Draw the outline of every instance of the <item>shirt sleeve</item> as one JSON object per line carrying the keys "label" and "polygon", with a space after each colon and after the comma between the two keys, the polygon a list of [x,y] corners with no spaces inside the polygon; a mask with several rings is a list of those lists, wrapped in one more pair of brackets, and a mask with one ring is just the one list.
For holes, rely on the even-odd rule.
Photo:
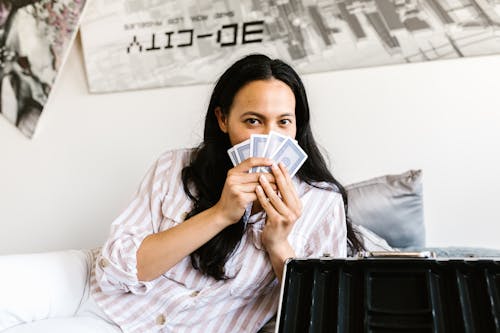
{"label": "shirt sleeve", "polygon": [[162,217],[161,204],[167,187],[166,172],[172,164],[172,153],[167,153],[152,166],[144,178],[135,196],[129,205],[112,223],[109,236],[102,248],[101,252],[97,257],[95,274],[97,282],[102,291],[109,294],[131,292],[135,294],[145,294],[155,285],[155,281],[139,281],[137,277],[137,261],[136,252],[143,241],[148,235],[158,232]]}
{"label": "shirt sleeve", "polygon": [[347,232],[346,217],[344,207],[344,203],[342,197],[339,193],[335,193],[332,197],[331,201],[328,202],[329,208],[323,217],[318,221],[319,223],[312,234],[309,242],[309,257],[320,257],[326,255],[333,257],[347,257]]}

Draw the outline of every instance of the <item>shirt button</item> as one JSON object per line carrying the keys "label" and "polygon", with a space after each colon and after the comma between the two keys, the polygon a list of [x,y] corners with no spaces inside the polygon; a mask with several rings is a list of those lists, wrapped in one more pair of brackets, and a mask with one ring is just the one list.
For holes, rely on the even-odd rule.
{"label": "shirt button", "polygon": [[103,258],[101,258],[99,262],[99,266],[102,268],[107,268],[105,267],[109,266],[109,261],[107,259]]}
{"label": "shirt button", "polygon": [[200,292],[198,291],[193,291],[190,295],[191,297],[195,297],[199,295]]}
{"label": "shirt button", "polygon": [[156,319],[156,324],[160,325],[164,325],[166,323],[166,319],[164,315],[162,314],[160,314]]}

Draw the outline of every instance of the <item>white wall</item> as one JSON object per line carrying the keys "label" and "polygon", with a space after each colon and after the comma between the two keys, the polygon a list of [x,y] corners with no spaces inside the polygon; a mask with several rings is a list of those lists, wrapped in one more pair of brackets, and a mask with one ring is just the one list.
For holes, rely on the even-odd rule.
{"label": "white wall", "polygon": [[[399,173],[411,168],[422,168],[424,172],[424,198],[428,245],[438,246],[453,245],[500,247],[500,156],[500,103],[496,73],[500,67],[500,56],[494,56],[324,73],[304,76],[313,114],[313,127],[318,140],[329,153],[335,175],[345,184],[388,173]],[[54,88],[34,139],[26,139],[4,119],[0,119],[0,219],[3,227],[0,236],[0,254],[41,251],[99,246],[106,237],[111,222],[127,204],[147,169],[160,153],[167,149],[194,145],[199,142],[202,131],[203,117],[211,89],[210,85],[181,87],[98,95],[88,94],[80,44],[78,39]]]}

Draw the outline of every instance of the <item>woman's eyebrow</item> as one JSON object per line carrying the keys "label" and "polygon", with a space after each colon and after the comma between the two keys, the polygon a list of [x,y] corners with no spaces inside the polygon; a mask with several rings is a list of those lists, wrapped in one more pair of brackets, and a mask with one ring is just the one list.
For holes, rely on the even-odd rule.
{"label": "woman's eyebrow", "polygon": [[244,113],[240,116],[243,117],[250,116],[254,116],[264,118],[266,117],[262,114],[254,111],[248,111]]}
{"label": "woman's eyebrow", "polygon": [[[262,118],[266,118],[267,117],[263,114],[255,111],[247,111],[241,115],[241,117],[250,116],[254,116]],[[284,117],[294,117],[296,116],[292,113],[284,113],[279,115],[279,118]]]}

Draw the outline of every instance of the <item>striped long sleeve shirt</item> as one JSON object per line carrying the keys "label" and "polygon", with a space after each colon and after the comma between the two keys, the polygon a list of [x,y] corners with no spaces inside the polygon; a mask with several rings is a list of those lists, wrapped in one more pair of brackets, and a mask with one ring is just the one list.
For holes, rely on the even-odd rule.
{"label": "striped long sleeve shirt", "polygon": [[[184,333],[257,332],[277,311],[280,289],[270,261],[261,241],[261,234],[266,218],[265,212],[251,214],[241,241],[225,265],[226,280],[216,280],[193,269],[189,255],[153,281],[138,281],[136,253],[144,238],[151,234],[160,232],[183,222],[194,204],[184,192],[181,177],[181,169],[188,164],[192,150],[185,149],[165,152],[150,169],[131,203],[112,224],[109,236],[97,258],[92,272],[91,289],[95,300],[108,316],[120,326],[124,332],[163,332]],[[295,223],[288,239],[298,257],[319,257],[328,252],[331,256],[346,257],[346,223],[342,196],[331,186],[324,189],[309,185],[295,177],[293,181],[303,205],[302,215]]]}

